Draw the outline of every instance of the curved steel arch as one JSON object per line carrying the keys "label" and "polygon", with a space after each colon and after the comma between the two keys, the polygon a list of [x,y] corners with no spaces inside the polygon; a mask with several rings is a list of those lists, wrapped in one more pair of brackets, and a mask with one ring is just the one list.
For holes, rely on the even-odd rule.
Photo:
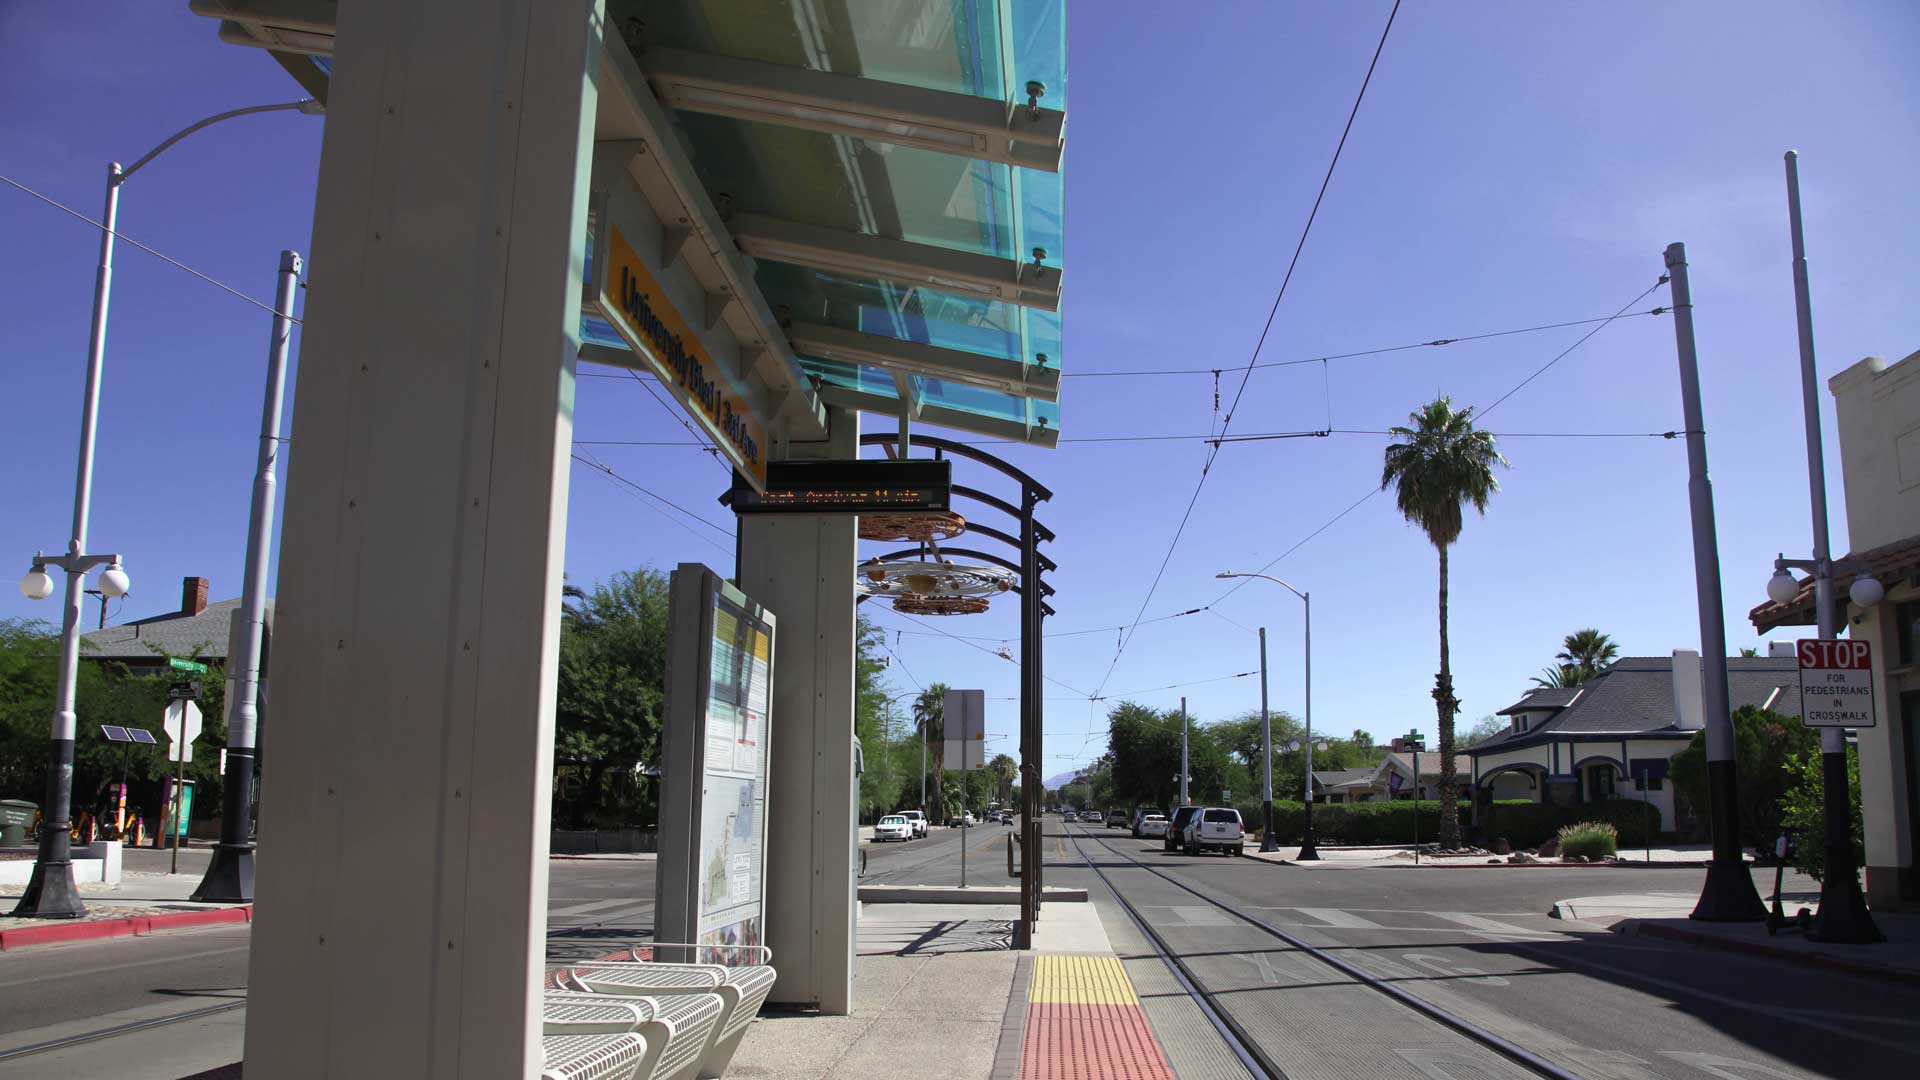
{"label": "curved steel arch", "polygon": [[[939,437],[916,435],[910,438],[910,445],[922,445],[934,448],[984,464],[1018,481],[1041,501],[1049,501],[1053,492],[1023,471],[993,455],[967,444]],[[898,444],[900,435],[894,432],[875,432],[860,436],[860,445]]]}
{"label": "curved steel arch", "polygon": [[[1020,509],[993,495],[965,485],[953,484],[950,489],[953,494],[971,499],[1000,510],[1017,520],[1025,520]],[[1037,520],[1033,520],[1033,525],[1037,539],[1041,541],[1050,541],[1055,539],[1053,532]]]}
{"label": "curved steel arch", "polygon": [[[1022,547],[1019,539],[1003,531],[973,522],[968,522],[965,530],[967,534],[977,533],[1000,541],[1017,550]],[[1057,570],[1059,566],[1052,560],[1043,554],[1035,553],[1043,571]]]}
{"label": "curved steel arch", "polygon": [[[941,545],[939,551],[943,554],[950,554],[979,559],[1006,569],[1017,576],[1022,573],[1019,565],[1005,558],[973,549]],[[922,549],[917,546],[883,554],[872,558],[883,561],[906,558],[923,558]],[[1054,595],[1056,590],[1042,579],[1040,583],[1042,596]],[[1019,592],[1019,585],[1014,589]]]}

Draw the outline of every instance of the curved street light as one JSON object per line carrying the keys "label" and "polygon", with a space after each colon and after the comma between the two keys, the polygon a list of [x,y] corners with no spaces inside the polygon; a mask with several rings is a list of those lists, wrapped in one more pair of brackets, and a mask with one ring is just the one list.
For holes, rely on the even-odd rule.
{"label": "curved street light", "polygon": [[[1312,814],[1313,806],[1311,695],[1311,594],[1298,589],[1282,579],[1262,573],[1222,571],[1216,574],[1216,578],[1260,578],[1280,585],[1303,601],[1305,660],[1304,676],[1306,753],[1303,789],[1304,822],[1303,841],[1296,861],[1317,861],[1319,857],[1315,845]],[[1262,683],[1262,722],[1263,754],[1262,773],[1263,825],[1262,852],[1270,852],[1278,849],[1273,833],[1271,766],[1272,750],[1270,724],[1265,696],[1266,683],[1265,635],[1263,627],[1260,632]]]}
{"label": "curved street light", "polygon": [[51,596],[52,582],[44,567],[55,566],[68,572],[55,703],[50,728],[51,751],[36,862],[29,882],[11,915],[18,917],[79,918],[87,913],[72,876],[70,827],[71,793],[76,726],[75,689],[77,681],[81,610],[87,572],[104,564],[99,590],[109,598],[125,594],[130,583],[118,555],[86,555],[101,378],[110,298],[119,191],[126,180],[180,140],[219,121],[255,113],[290,110],[318,116],[324,109],[313,98],[290,102],[247,107],[213,115],[179,130],[125,168],[113,161],[109,165],[91,319],[71,532],[64,557],[36,556],[20,585],[23,595],[38,600]]}

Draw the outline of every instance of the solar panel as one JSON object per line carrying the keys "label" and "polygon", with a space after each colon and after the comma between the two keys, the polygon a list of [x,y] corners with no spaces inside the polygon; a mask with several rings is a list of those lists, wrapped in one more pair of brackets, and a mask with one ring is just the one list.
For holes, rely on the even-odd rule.
{"label": "solar panel", "polygon": [[156,739],[149,730],[137,728],[127,728],[127,733],[135,743],[149,745],[156,745]]}
{"label": "solar panel", "polygon": [[101,725],[100,729],[104,737],[110,742],[128,742],[133,740],[125,727],[110,725]]}

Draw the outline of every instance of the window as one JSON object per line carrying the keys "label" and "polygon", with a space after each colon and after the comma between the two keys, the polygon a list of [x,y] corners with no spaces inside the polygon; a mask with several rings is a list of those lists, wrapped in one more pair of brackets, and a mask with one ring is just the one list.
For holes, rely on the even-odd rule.
{"label": "window", "polygon": [[1669,763],[1666,759],[1632,759],[1630,766],[1633,778],[1633,791],[1661,791]]}
{"label": "window", "polygon": [[1916,642],[1920,640],[1920,601],[1907,601],[1895,605],[1895,616],[1899,661],[1902,666],[1913,665],[1920,657],[1920,649],[1916,649]]}
{"label": "window", "polygon": [[1210,822],[1231,822],[1238,823],[1240,819],[1237,810],[1229,809],[1207,809],[1204,814],[1204,820]]}

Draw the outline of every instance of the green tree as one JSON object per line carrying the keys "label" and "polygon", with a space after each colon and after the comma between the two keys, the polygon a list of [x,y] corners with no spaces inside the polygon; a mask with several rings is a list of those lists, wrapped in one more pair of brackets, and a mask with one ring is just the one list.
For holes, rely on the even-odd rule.
{"label": "green tree", "polygon": [[1496,715],[1488,715],[1477,720],[1459,740],[1459,745],[1463,748],[1471,748],[1509,729],[1509,723]]}
{"label": "green tree", "polygon": [[[1795,717],[1746,705],[1732,713],[1736,774],[1741,778],[1738,791],[1740,844],[1744,847],[1770,850],[1781,826],[1781,801],[1796,778],[1789,766],[1791,756],[1810,753],[1818,757],[1818,738]],[[1678,793],[1697,809],[1710,807],[1704,732],[1697,733],[1689,746],[1674,757],[1669,772]]]}
{"label": "green tree", "polygon": [[989,771],[995,778],[998,785],[998,801],[1004,804],[1011,803],[1014,783],[1018,776],[1017,762],[1009,755],[1002,753],[996,755],[988,764]]}
{"label": "green tree", "polygon": [[[1823,755],[1817,745],[1787,755],[1785,766],[1790,779],[1781,803],[1780,827],[1794,836],[1792,859],[1794,867],[1818,880],[1825,881],[1826,851]],[[1851,834],[1855,867],[1864,865],[1865,856],[1859,771],[1858,747],[1850,745],[1846,749],[1848,778],[1852,805]]]}
{"label": "green tree", "polygon": [[1374,747],[1374,738],[1371,733],[1363,729],[1356,729],[1348,739],[1359,749],[1371,751]]}
{"label": "green tree", "polygon": [[657,783],[642,781],[640,769],[657,762],[664,703],[669,590],[667,576],[650,568],[616,573],[589,591],[566,585],[562,612],[555,731],[555,764],[568,773],[565,782],[555,785],[554,821],[576,827],[618,826],[651,823],[657,810]]}
{"label": "green tree", "polygon": [[1396,505],[1406,519],[1418,526],[1437,549],[1439,560],[1438,620],[1439,624],[1439,670],[1432,693],[1437,712],[1441,774],[1441,845],[1450,848],[1458,847],[1457,772],[1454,722],[1459,706],[1452,683],[1448,635],[1448,548],[1458,540],[1464,526],[1463,507],[1470,505],[1482,515],[1498,488],[1493,469],[1509,463],[1496,449],[1493,435],[1474,426],[1472,408],[1454,409],[1449,397],[1441,396],[1410,415],[1411,425],[1391,428],[1395,442],[1386,448],[1380,487],[1396,488]]}
{"label": "green tree", "polygon": [[948,687],[944,682],[935,682],[924,688],[917,696],[912,707],[916,730],[925,740],[929,765],[928,791],[939,792],[944,790],[941,780],[944,775],[944,702]]}
{"label": "green tree", "polygon": [[1572,688],[1583,684],[1588,679],[1588,673],[1583,669],[1571,664],[1562,664],[1543,668],[1543,675],[1534,677],[1533,681],[1536,687],[1551,689]]}
{"label": "green tree", "polygon": [[1556,655],[1556,660],[1580,668],[1590,677],[1604,668],[1619,656],[1619,647],[1609,636],[1592,627],[1575,631],[1564,638],[1562,651]]}

